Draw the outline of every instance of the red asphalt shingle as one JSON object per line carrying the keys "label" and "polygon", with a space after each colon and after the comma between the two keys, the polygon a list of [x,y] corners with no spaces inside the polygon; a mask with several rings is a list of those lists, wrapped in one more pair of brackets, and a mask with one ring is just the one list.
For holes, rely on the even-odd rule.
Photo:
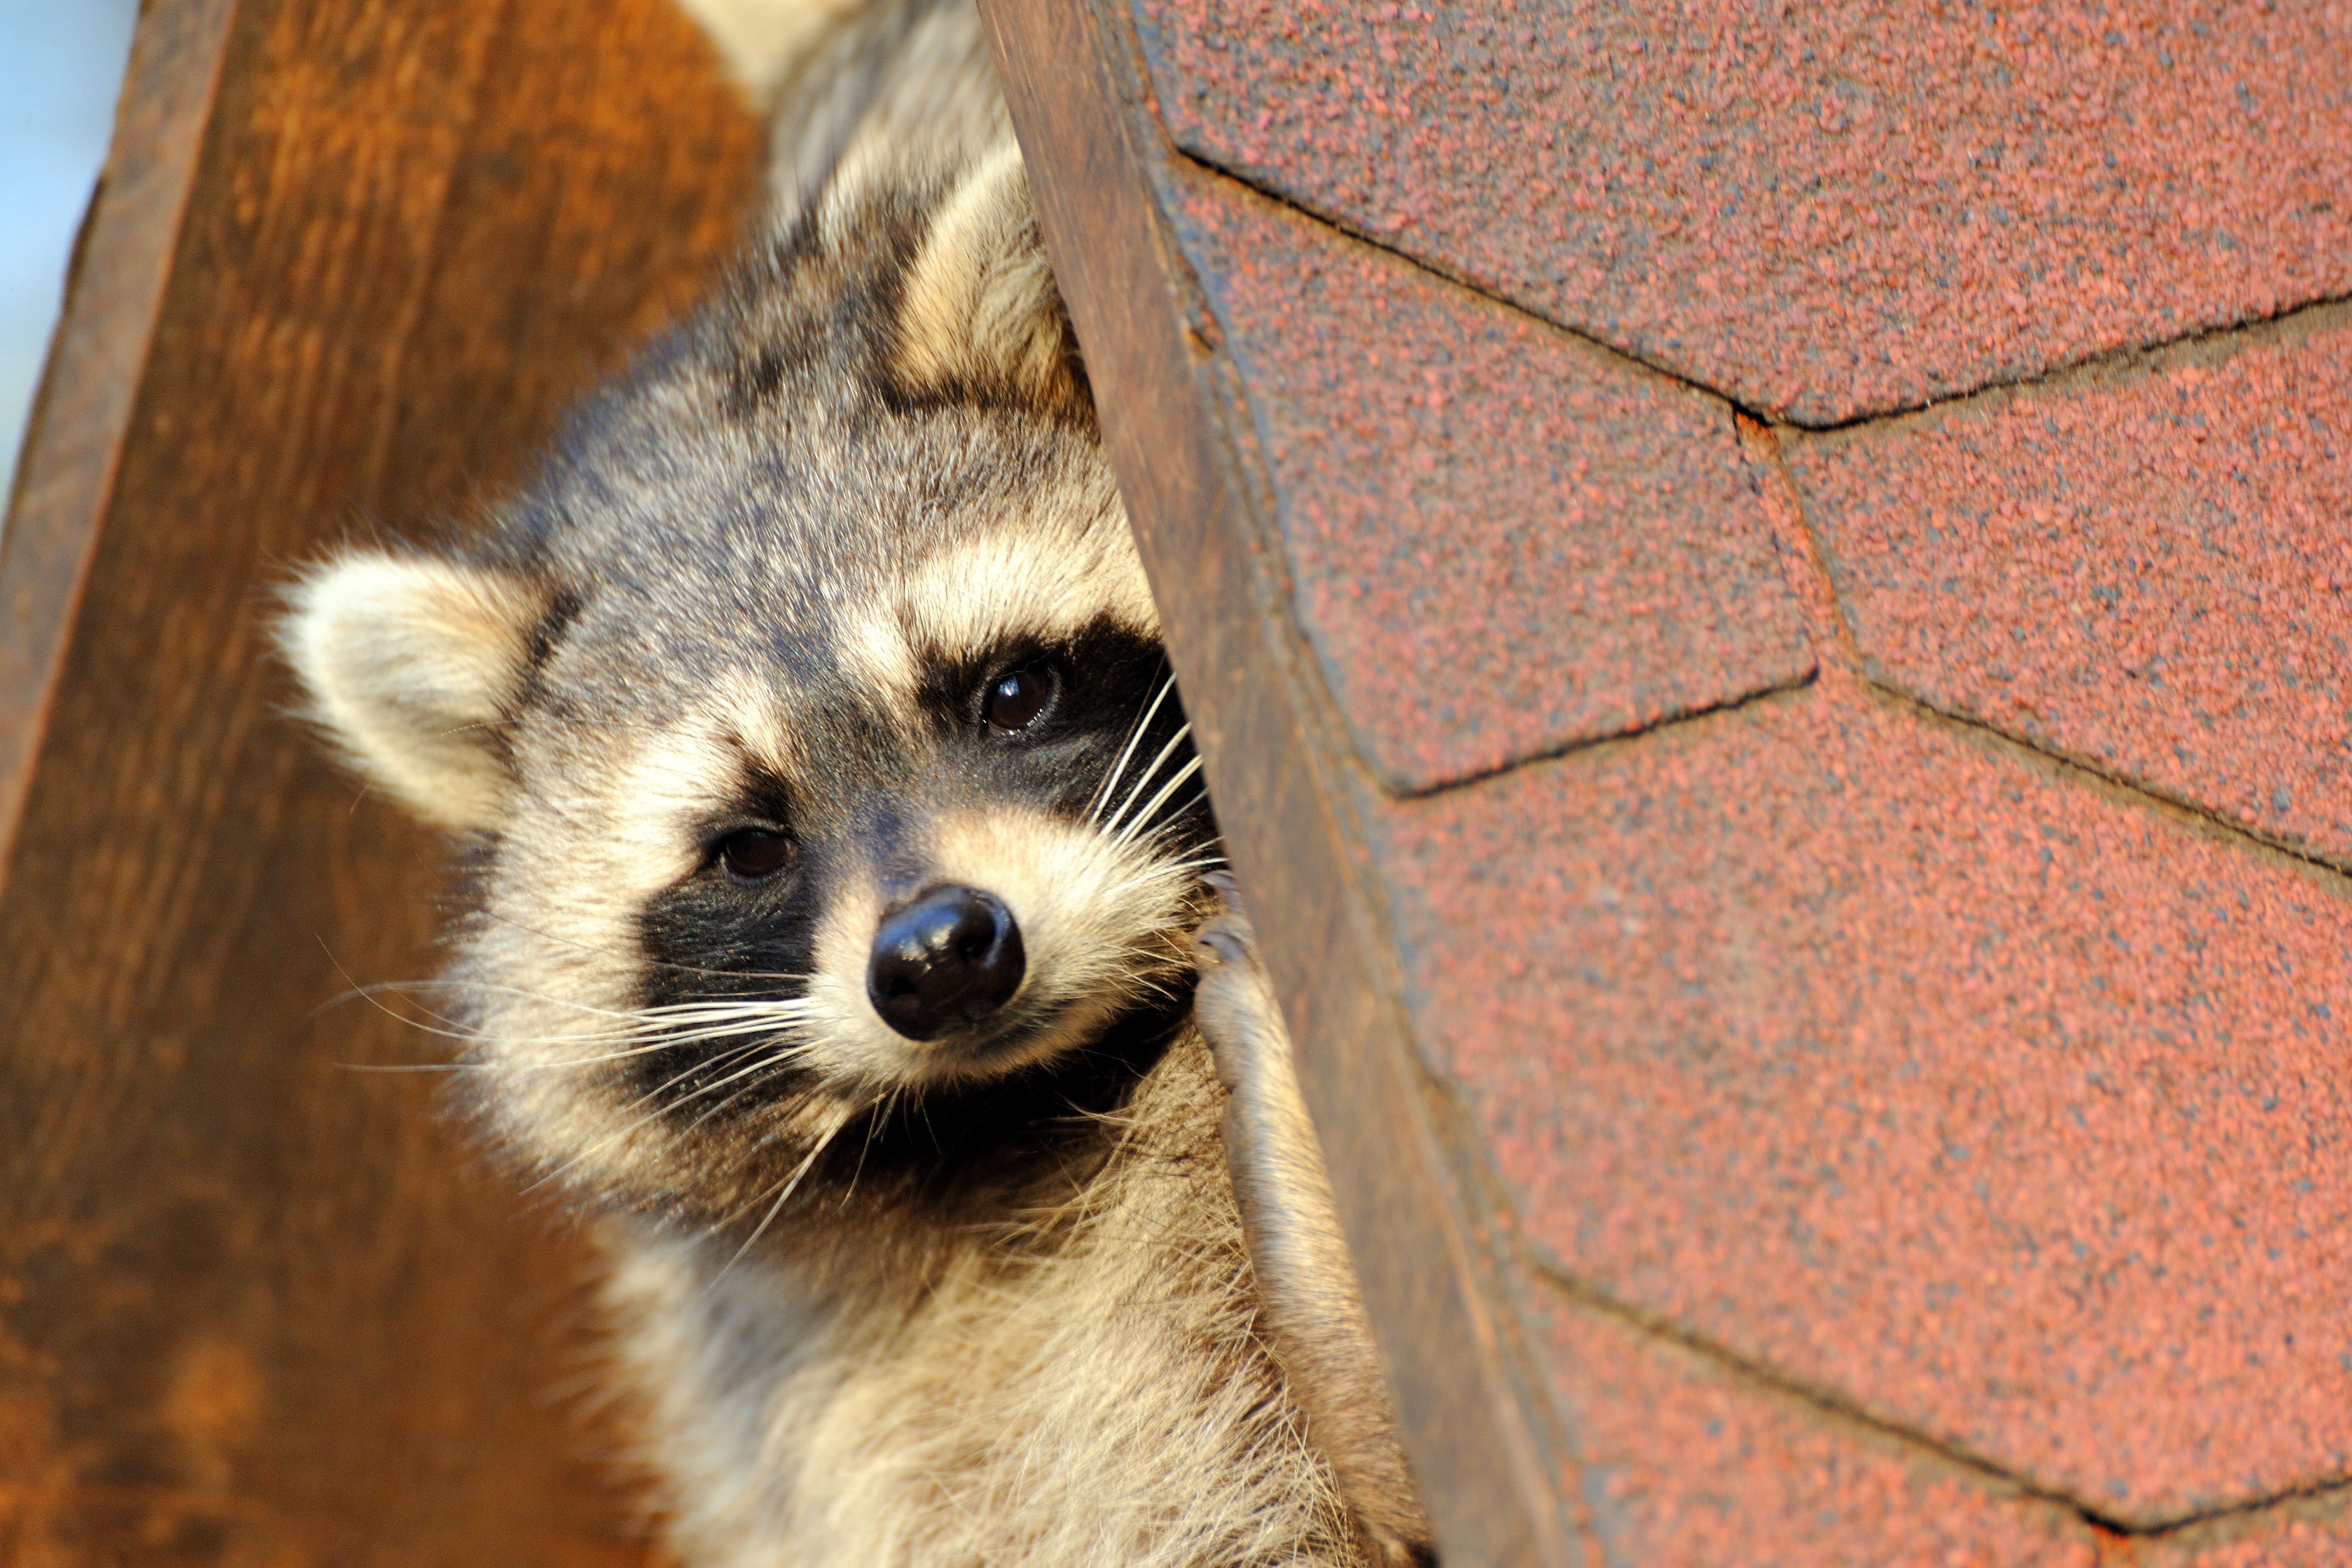
{"label": "red asphalt shingle", "polygon": [[1566,1489],[1590,1520],[1605,1564],[1663,1568],[1877,1568],[1916,1563],[1945,1568],[2097,1568],[2098,1544],[2092,1528],[2064,1505],[2028,1495],[1969,1469],[1828,1415],[1806,1402],[1760,1388],[1709,1359],[1546,1291],[1532,1312],[1544,1338],[1570,1452]]}
{"label": "red asphalt shingle", "polygon": [[2341,1568],[2352,1560],[2352,1511],[2341,1496],[2290,1500],[2272,1509],[2227,1518],[2182,1532],[2179,1537],[2137,1542],[2129,1568]]}
{"label": "red asphalt shingle", "polygon": [[1475,285],[1777,417],[1832,423],[2021,378],[2107,350],[2149,344],[2352,291],[2352,7],[2339,0],[2116,8],[2054,0],[1990,5],[1842,0],[1802,7],[1514,3],[1355,5],[1307,0],[1136,0],[1136,13],[1163,121],[1182,150]]}
{"label": "red asphalt shingle", "polygon": [[1187,181],[1177,229],[1202,277],[1276,483],[1280,523],[1298,613],[1364,757],[1393,789],[1420,789],[1802,680],[1814,660],[1776,559],[1759,492],[1767,476],[1740,446],[1729,407],[1211,176]]}
{"label": "red asphalt shingle", "polygon": [[1872,674],[1926,700],[2197,805],[2305,852],[2352,866],[2352,312],[2331,308],[2294,329],[2159,357],[2153,365],[1993,395],[1953,409],[1789,445],[1789,459]]}
{"label": "red asphalt shingle", "polygon": [[2331,1479],[2352,1465],[2352,909],[2333,875],[2235,844],[1927,719],[1832,671],[1818,685],[1371,813],[1375,864],[1391,890],[1411,1007],[1435,1063],[1474,1109],[1529,1244],[1558,1271],[1848,1404],[2114,1517],[2150,1525]]}
{"label": "red asphalt shingle", "polygon": [[[1195,342],[1223,428],[1257,455],[1247,527],[1276,530],[1292,610],[1368,777],[1343,768],[1348,839],[1422,1054],[1507,1204],[1503,1314],[1517,1311],[1590,1559],[1633,1568],[1935,1562],[2222,1568],[2352,1563],[2352,0],[2295,4],[1734,6],[1129,0],[1161,127],[1196,162],[1144,161],[1220,340]],[[1738,431],[1727,398],[1782,424]]]}

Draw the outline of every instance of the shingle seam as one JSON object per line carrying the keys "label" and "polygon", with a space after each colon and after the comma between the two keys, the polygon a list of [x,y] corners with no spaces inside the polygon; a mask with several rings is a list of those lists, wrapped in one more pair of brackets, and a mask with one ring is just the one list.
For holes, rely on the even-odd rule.
{"label": "shingle seam", "polygon": [[1782,423],[1772,413],[1755,412],[1718,389],[1596,336],[1590,331],[1544,317],[1495,292],[1466,274],[1434,264],[1306,205],[1282,192],[1255,181],[1244,173],[1198,156],[1170,141],[1165,146],[1165,156],[1219,180],[1227,181],[1279,205],[1319,227],[1381,252],[1424,274],[1441,279],[1545,329],[1571,338],[1612,358],[1719,401],[1762,424]]}
{"label": "shingle seam", "polygon": [[1165,157],[1245,188],[1326,229],[1394,257],[1422,272],[1444,279],[1502,308],[1683,386],[1722,401],[1738,413],[1770,429],[1802,436],[1820,436],[1877,427],[1935,413],[1995,393],[2034,388],[2187,347],[2196,347],[2273,328],[2305,315],[2352,304],[2352,294],[2330,295],[2287,304],[2272,312],[2200,327],[2170,338],[2108,348],[2051,365],[2030,375],[1990,381],[1947,395],[1874,411],[1848,419],[1812,423],[1784,417],[1574,326],[1553,320],[1506,298],[1465,274],[1404,251],[1225,165],[1208,160],[1168,140],[1164,141]]}
{"label": "shingle seam", "polygon": [[[2352,898],[2352,864],[2231,820],[2207,806],[2079,756],[2025,739],[1984,720],[1942,706],[1887,679],[1861,645],[1830,569],[1830,554],[1787,461],[1785,444],[1794,427],[1762,427],[1763,456],[1787,500],[1816,596],[1825,596],[1824,612],[1834,619],[1832,647],[1815,636],[1816,659],[1845,668],[1865,691],[1921,720],[2059,772],[2062,778],[2126,807],[2156,812],[2218,841],[2282,858],[2300,869],[2315,873],[2338,894]],[[2295,310],[2231,336],[2242,338],[2352,323],[2352,302],[2332,301]],[[2160,374],[2165,359],[2210,343],[2225,334],[2200,335],[2118,359],[2113,367],[2079,368],[2065,374],[2082,379],[2106,368]],[[1961,402],[1993,400],[2013,394],[2015,388],[2004,387],[1971,394]]]}
{"label": "shingle seam", "polygon": [[1400,788],[1389,781],[1373,764],[1349,749],[1349,763],[1362,787],[1389,801],[1408,802],[1430,800],[1508,776],[1523,768],[1621,744],[1807,690],[1819,679],[1817,667],[1795,678],[1750,690],[1706,706],[1696,707],[1612,734],[1579,737],[1520,758],[1419,787]]}
{"label": "shingle seam", "polygon": [[2340,895],[2352,900],[2352,864],[2336,862],[2313,850],[2249,828],[2193,801],[2102,767],[2093,761],[2028,741],[1975,717],[1948,710],[1864,670],[1861,683],[1874,697],[1892,703],[1924,722],[1958,733],[1980,744],[1988,743],[2124,805],[2154,811],[2203,835],[2265,856],[2275,856],[2316,877]]}
{"label": "shingle seam", "polygon": [[[1402,802],[1430,800],[1493,781],[1525,768],[1608,747],[1633,743],[1653,735],[1804,692],[1819,683],[1822,667],[1843,670],[1866,691],[1941,727],[1948,727],[2063,774],[2121,804],[2153,810],[2217,839],[2291,862],[2300,869],[2319,873],[2342,895],[2352,898],[2352,864],[2231,820],[2202,805],[2073,754],[2039,745],[1977,718],[1937,706],[1874,673],[1867,656],[1856,658],[1842,602],[1831,590],[1841,635],[1832,648],[1813,638],[1817,667],[1801,678],[1742,694],[1730,699],[1612,735],[1583,737],[1509,762],[1413,789],[1396,789],[1351,747],[1343,748],[1347,766],[1361,788],[1385,800]],[[1788,486],[1812,572],[1826,570],[1817,538],[1793,485]],[[1780,454],[1774,453],[1774,478],[1786,479]]]}
{"label": "shingle seam", "polygon": [[1842,1396],[1800,1380],[1695,1333],[1666,1317],[1622,1301],[1538,1256],[1516,1238],[1522,1270],[1529,1279],[1636,1335],[1675,1347],[1703,1359],[1739,1383],[1799,1404],[1837,1423],[1972,1473],[2018,1495],[2060,1506],[2100,1531],[2141,1541],[2163,1539],[2217,1521],[2236,1519],[2292,1504],[2338,1496],[2352,1503],[2352,1472],[2336,1474],[2242,1501],[2188,1512],[2153,1523],[2137,1523],[2095,1508],[2074,1495],[2034,1483],[1961,1444],[1934,1437],[1871,1412]]}
{"label": "shingle seam", "polygon": [[1972,404],[2001,402],[2023,393],[2064,390],[2107,376],[2159,375],[2199,353],[2230,354],[2296,331],[2319,330],[2352,324],[2352,295],[2336,295],[2302,302],[2268,315],[2084,356],[2032,376],[1990,382],[1948,397],[1833,424],[1806,425],[1790,422],[1767,422],[1777,437],[1801,444],[1824,442],[1866,431],[1896,430],[1968,410]]}

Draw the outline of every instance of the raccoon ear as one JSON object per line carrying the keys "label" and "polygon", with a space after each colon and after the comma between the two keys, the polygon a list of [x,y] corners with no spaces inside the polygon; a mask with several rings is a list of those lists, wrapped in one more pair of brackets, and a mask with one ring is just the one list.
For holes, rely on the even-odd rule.
{"label": "raccoon ear", "polygon": [[1092,403],[1068,318],[1052,275],[1018,147],[1008,139],[965,174],[937,210],[908,279],[898,319],[898,373],[911,392],[939,393],[967,386],[1015,396],[1048,410],[1092,419]]}
{"label": "raccoon ear", "polygon": [[531,640],[546,612],[546,594],[511,574],[427,557],[352,550],[315,568],[287,591],[288,611],[277,628],[280,646],[306,690],[310,716],[331,735],[356,768],[428,821],[451,829],[480,832],[497,827],[511,783],[501,727],[521,690],[530,666]]}

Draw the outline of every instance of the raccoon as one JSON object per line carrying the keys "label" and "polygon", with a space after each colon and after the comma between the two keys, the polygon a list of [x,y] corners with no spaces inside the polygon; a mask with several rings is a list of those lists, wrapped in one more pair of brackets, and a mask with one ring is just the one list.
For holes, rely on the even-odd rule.
{"label": "raccoon", "polygon": [[974,12],[956,0],[833,5],[703,0],[697,6],[775,121],[773,213],[720,293],[575,416],[528,490],[436,549],[345,548],[290,586],[279,637],[318,726],[361,775],[460,841],[469,894],[435,1017],[465,1041],[467,1101],[499,1146],[587,1214],[607,1256],[616,1373],[638,1393],[677,1552],[688,1563],[1155,1565],[1426,1563],[1431,1550],[1282,1030],[1220,850],[1217,827]]}

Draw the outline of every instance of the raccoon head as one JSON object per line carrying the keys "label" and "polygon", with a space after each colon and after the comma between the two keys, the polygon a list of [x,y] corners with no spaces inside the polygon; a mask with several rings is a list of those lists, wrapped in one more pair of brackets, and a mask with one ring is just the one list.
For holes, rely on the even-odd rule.
{"label": "raccoon head", "polygon": [[793,1194],[888,1197],[894,1148],[905,1179],[937,1196],[985,1186],[1014,1155],[1059,1158],[1044,1126],[1113,1107],[1181,1016],[1215,834],[1158,627],[1011,143],[940,179],[845,184],[761,248],[720,298],[578,418],[533,486],[477,538],[436,553],[354,549],[320,564],[295,587],[280,634],[319,724],[373,782],[476,845],[478,905],[448,987],[493,1116],[513,1146],[600,1197],[713,1218],[780,1207]]}

